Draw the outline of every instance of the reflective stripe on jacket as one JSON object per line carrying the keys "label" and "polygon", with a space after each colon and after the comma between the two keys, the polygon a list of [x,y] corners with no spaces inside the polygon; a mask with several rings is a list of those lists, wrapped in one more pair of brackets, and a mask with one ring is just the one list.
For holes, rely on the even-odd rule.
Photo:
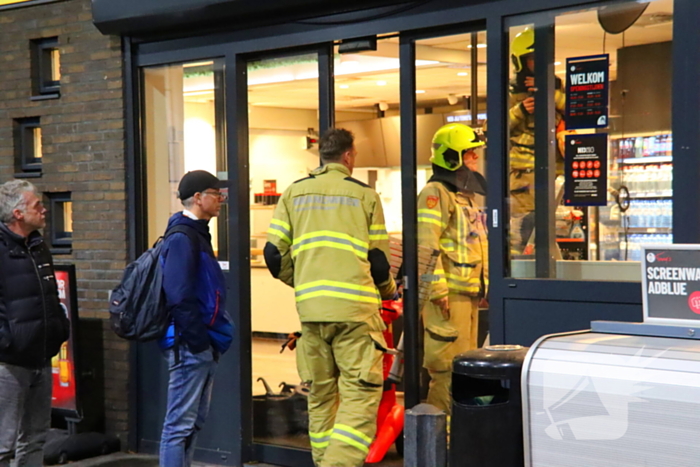
{"label": "reflective stripe on jacket", "polygon": [[341,164],[331,163],[312,172],[309,177],[295,182],[283,194],[279,201],[268,231],[268,241],[264,252],[267,265],[273,275],[294,288],[297,307],[302,322],[363,321],[377,313],[382,298],[391,298],[396,291],[396,284],[390,275],[388,239],[380,197],[370,187],[350,177],[350,171]]}
{"label": "reflective stripe on jacket", "polygon": [[482,211],[474,206],[473,196],[454,192],[438,181],[430,181],[421,191],[418,201],[418,238],[419,244],[435,249],[439,249],[441,253],[437,261],[430,298],[435,299],[445,297],[449,293],[475,296],[487,293],[488,281],[488,243],[486,229]]}

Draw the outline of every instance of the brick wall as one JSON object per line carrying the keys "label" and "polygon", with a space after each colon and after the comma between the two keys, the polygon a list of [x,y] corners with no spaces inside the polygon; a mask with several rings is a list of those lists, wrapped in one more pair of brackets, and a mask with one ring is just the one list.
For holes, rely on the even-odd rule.
{"label": "brick wall", "polygon": [[[57,263],[72,263],[76,265],[80,316],[89,319],[106,319],[108,293],[120,278],[127,258],[124,134],[123,76],[121,44],[119,37],[104,37],[92,24],[91,4],[89,0],[68,0],[59,2],[0,11],[0,183],[10,179],[16,173],[13,146],[13,119],[39,116],[41,120],[43,151],[42,177],[30,179],[42,192],[71,192],[73,204],[73,248],[71,254],[54,256]],[[108,432],[118,434],[124,441],[127,431],[127,400],[128,354],[126,343],[117,339],[104,322],[102,328],[104,353],[105,409],[105,426]],[[30,40],[58,36],[61,68],[60,99],[32,101]]]}

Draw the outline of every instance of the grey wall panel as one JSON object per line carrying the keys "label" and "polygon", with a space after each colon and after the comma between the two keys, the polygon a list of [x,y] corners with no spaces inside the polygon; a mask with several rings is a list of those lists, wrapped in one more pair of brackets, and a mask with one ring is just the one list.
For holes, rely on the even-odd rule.
{"label": "grey wall panel", "polygon": [[509,344],[519,344],[529,346],[542,335],[586,329],[590,329],[590,321],[597,320],[642,322],[642,305],[599,303],[571,302],[557,301],[506,299],[504,303],[505,327],[505,342]]}
{"label": "grey wall panel", "polygon": [[166,405],[168,374],[165,360],[156,342],[144,344],[138,344],[137,359],[138,411],[138,450],[144,452],[154,452],[149,449],[145,451],[143,443],[147,441],[159,443],[162,425]]}

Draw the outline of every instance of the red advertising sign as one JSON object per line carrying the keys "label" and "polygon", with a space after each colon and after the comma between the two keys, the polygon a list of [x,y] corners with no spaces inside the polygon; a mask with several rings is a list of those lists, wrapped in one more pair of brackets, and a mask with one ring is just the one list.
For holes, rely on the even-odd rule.
{"label": "red advertising sign", "polygon": [[62,344],[59,354],[53,357],[51,364],[52,368],[53,387],[52,400],[52,408],[78,412],[76,392],[75,356],[74,339],[76,326],[77,312],[74,308],[76,301],[73,295],[75,290],[75,275],[71,268],[62,268],[58,265],[55,272],[61,306],[71,322],[71,338]]}

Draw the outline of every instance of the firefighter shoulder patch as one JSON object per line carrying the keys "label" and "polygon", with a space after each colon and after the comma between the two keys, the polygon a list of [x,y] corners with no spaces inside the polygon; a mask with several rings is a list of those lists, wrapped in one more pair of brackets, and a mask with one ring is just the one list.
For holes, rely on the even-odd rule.
{"label": "firefighter shoulder patch", "polygon": [[437,196],[428,196],[426,200],[426,203],[427,207],[431,209],[435,207],[439,202],[439,197]]}

